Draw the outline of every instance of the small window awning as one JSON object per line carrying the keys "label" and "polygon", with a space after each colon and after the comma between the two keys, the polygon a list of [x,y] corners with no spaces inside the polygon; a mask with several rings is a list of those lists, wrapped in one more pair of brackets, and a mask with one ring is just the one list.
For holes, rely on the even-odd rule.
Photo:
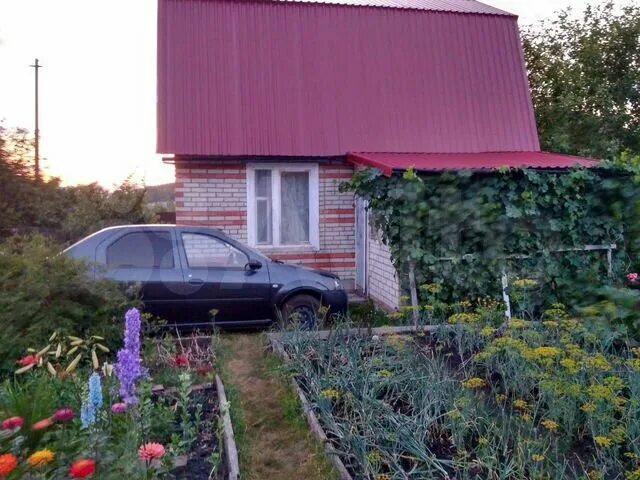
{"label": "small window awning", "polygon": [[354,164],[371,167],[378,168],[387,176],[391,176],[395,172],[400,172],[412,168],[417,171],[428,172],[454,171],[465,170],[495,170],[506,168],[564,169],[574,167],[593,168],[600,162],[590,159],[574,156],[542,152],[506,152],[484,153],[449,153],[445,154],[425,153],[349,153],[346,158]]}

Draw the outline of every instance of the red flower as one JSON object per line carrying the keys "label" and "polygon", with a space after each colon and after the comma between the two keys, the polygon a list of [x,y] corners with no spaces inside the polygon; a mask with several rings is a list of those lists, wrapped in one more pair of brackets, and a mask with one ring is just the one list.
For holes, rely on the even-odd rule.
{"label": "red flower", "polygon": [[3,430],[13,430],[21,428],[24,424],[24,420],[22,417],[14,416],[15,417],[11,417],[4,420],[1,425]]}
{"label": "red flower", "polygon": [[5,477],[9,475],[17,468],[18,464],[18,460],[16,456],[12,454],[4,454],[0,456],[0,477]]}
{"label": "red flower", "polygon": [[627,275],[627,279],[632,283],[634,283],[638,281],[640,276],[639,275],[638,273],[630,273],[628,274]]}
{"label": "red flower", "polygon": [[53,425],[54,422],[53,422],[52,418],[47,418],[37,422],[32,425],[32,431],[39,431],[44,430],[49,427]]}
{"label": "red flower", "polygon": [[187,355],[185,354],[176,354],[174,358],[174,362],[177,367],[188,367],[189,365],[189,359]]}
{"label": "red flower", "polygon": [[84,459],[75,462],[71,467],[69,472],[72,478],[86,478],[91,476],[95,473],[96,467],[96,461],[89,459]]}
{"label": "red flower", "polygon": [[197,370],[197,374],[204,376],[205,376],[212,372],[213,370],[212,366],[208,365],[202,365],[204,366],[200,366]]}
{"label": "red flower", "polygon": [[70,408],[63,408],[56,411],[52,419],[58,422],[67,422],[73,420],[75,417],[75,412]]}
{"label": "red flower", "polygon": [[40,361],[36,355],[28,355],[17,361],[17,364],[21,367],[23,367],[36,364]]}

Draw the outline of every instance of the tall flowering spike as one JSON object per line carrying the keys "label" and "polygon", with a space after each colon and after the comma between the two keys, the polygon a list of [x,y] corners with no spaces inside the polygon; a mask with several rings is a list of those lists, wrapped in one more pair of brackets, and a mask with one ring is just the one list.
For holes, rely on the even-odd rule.
{"label": "tall flowering spike", "polygon": [[103,396],[102,392],[101,379],[98,373],[94,373],[90,376],[89,383],[89,404],[97,411],[102,407],[103,401]]}
{"label": "tall flowering spike", "polygon": [[81,413],[80,417],[83,428],[87,428],[91,426],[95,423],[96,419],[96,412],[92,405],[86,399],[81,406]]}
{"label": "tall flowering spike", "polygon": [[120,383],[120,388],[119,392],[123,400],[127,404],[136,404],[138,400],[136,393],[136,384],[139,379],[146,375],[146,371],[142,366],[142,362],[140,356],[140,330],[141,326],[140,313],[136,308],[128,310],[125,317],[124,348],[119,350],[117,354],[117,363],[115,366],[115,371]]}

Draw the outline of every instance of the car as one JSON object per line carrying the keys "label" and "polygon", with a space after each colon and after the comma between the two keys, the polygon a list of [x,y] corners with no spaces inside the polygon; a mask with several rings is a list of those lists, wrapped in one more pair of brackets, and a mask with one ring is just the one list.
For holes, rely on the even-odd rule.
{"label": "car", "polygon": [[347,308],[347,296],[337,275],[324,271],[310,269],[273,260],[216,229],[170,225],[128,225],[105,228],[77,242],[63,252],[70,257],[86,261],[92,266],[89,273],[94,279],[107,278],[115,280],[125,288],[138,287],[146,312],[166,320],[170,326],[193,328],[213,323],[221,327],[252,327],[265,326],[281,319],[290,321],[295,319],[304,325],[313,324],[319,314],[329,317],[345,313]]}

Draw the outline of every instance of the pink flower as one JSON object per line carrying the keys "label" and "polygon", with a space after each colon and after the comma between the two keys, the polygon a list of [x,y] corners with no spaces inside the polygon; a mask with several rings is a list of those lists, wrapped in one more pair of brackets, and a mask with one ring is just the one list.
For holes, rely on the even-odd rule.
{"label": "pink flower", "polygon": [[151,442],[143,445],[139,448],[138,455],[139,459],[145,461],[150,461],[162,458],[165,454],[165,447],[158,443]]}
{"label": "pink flower", "polygon": [[126,403],[116,403],[112,405],[111,409],[112,413],[117,414],[121,414],[126,412],[127,411],[127,407]]}
{"label": "pink flower", "polygon": [[1,426],[3,430],[14,430],[22,428],[24,424],[24,419],[21,417],[15,416],[6,419],[2,422]]}
{"label": "pink flower", "polygon": [[38,364],[39,360],[37,356],[35,355],[27,355],[21,359],[16,362],[20,367],[26,367],[26,366]]}
{"label": "pink flower", "polygon": [[630,273],[626,276],[629,281],[633,283],[637,282],[639,280],[640,276],[638,273]]}
{"label": "pink flower", "polygon": [[32,431],[41,431],[46,429],[52,426],[54,422],[53,422],[52,418],[47,418],[37,422],[32,425]]}
{"label": "pink flower", "polygon": [[58,422],[67,422],[73,420],[75,417],[75,412],[70,408],[63,408],[56,411],[53,417],[54,420]]}

